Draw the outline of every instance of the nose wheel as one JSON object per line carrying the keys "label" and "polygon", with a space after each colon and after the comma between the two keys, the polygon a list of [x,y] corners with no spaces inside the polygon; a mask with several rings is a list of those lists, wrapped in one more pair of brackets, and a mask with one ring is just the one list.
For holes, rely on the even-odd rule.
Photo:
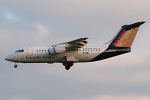
{"label": "nose wheel", "polygon": [[18,67],[16,63],[15,62],[14,68],[17,68]]}

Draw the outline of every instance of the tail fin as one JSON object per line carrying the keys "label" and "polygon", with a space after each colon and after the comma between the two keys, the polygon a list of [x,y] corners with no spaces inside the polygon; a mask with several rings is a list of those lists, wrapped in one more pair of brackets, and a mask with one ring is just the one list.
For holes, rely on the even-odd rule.
{"label": "tail fin", "polygon": [[143,22],[138,22],[130,25],[126,25],[122,26],[121,30],[119,32],[112,40],[112,41],[109,42],[110,45],[108,46],[113,47],[131,47],[135,37],[140,26],[141,25],[145,23],[146,22],[141,21]]}

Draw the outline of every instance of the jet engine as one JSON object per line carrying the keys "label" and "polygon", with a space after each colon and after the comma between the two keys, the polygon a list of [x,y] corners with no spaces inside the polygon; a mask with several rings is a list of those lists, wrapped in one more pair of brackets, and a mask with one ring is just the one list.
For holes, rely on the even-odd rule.
{"label": "jet engine", "polygon": [[57,47],[52,47],[48,49],[49,54],[52,55],[53,55],[65,52],[66,50],[66,48],[62,46],[55,46]]}

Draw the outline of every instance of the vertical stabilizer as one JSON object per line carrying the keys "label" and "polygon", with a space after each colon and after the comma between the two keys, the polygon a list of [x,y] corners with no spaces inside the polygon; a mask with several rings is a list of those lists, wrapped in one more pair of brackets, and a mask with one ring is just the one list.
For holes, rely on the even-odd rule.
{"label": "vertical stabilizer", "polygon": [[131,47],[135,37],[140,26],[141,25],[145,23],[146,22],[141,21],[143,22],[138,22],[133,24],[127,25],[122,26],[122,27],[118,34],[114,37],[112,41],[108,42],[111,44],[108,46],[113,47]]}
{"label": "vertical stabilizer", "polygon": [[131,47],[135,37],[140,26],[141,25],[145,23],[146,22],[141,21],[143,22],[138,22],[133,24],[127,25],[123,25],[120,30],[116,35],[110,42],[106,43],[108,46],[108,48],[104,51],[98,55],[98,56],[91,60],[92,61],[96,61],[105,59],[119,55],[127,53],[131,51]]}

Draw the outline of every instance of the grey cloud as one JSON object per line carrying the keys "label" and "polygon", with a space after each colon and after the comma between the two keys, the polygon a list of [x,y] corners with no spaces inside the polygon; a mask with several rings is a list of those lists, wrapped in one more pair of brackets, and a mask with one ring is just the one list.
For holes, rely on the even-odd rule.
{"label": "grey cloud", "polygon": [[[35,64],[35,66],[32,65],[34,64],[26,64],[29,66],[23,65],[21,65],[19,69],[15,70],[12,68],[8,71],[7,71],[8,67],[5,68],[5,72],[11,72],[9,75],[7,75],[3,73],[3,78],[0,78],[4,81],[0,83],[5,87],[1,88],[3,90],[7,90],[7,92],[5,91],[2,97],[8,95],[18,96],[30,98],[31,100],[38,99],[40,100],[42,98],[46,100],[51,99],[63,100],[71,98],[90,98],[94,97],[98,95],[108,94],[109,95],[131,95],[129,94],[138,95],[148,95],[149,93],[149,85],[144,84],[141,82],[138,84],[131,83],[135,80],[133,75],[133,74],[137,74],[137,76],[138,76],[139,72],[131,72],[130,74],[130,70],[135,70],[138,68],[115,68],[115,66],[116,65],[107,67],[107,66],[102,67],[90,68],[89,67],[93,67],[91,66],[87,66],[88,64],[82,65],[84,64],[79,64],[75,65],[73,69],[68,72],[65,71],[64,68],[61,68],[60,65],[51,65],[47,66],[46,64]],[[127,80],[130,78],[132,80],[133,78],[133,81]],[[80,70],[80,67],[84,68]],[[87,70],[86,67],[87,67],[89,68]],[[135,78],[139,78],[139,77],[135,77]],[[43,73],[40,72],[42,71]],[[84,75],[83,73],[84,70]],[[55,73],[58,72],[60,73]]]}
{"label": "grey cloud", "polygon": [[[93,39],[100,34],[104,34],[105,38],[106,36],[107,42],[113,35],[113,34],[109,37],[108,35],[111,33],[116,33],[121,26],[122,24],[126,24],[131,23],[138,21],[145,20],[147,21],[149,17],[146,16],[149,16],[149,11],[148,7],[149,1],[144,1],[144,2],[139,0],[127,1],[118,1],[118,0],[111,2],[113,1],[107,0],[109,1],[104,0],[98,1],[96,0],[92,1],[88,0],[84,1],[74,1],[74,2],[69,0],[61,1],[63,0],[55,1],[43,0],[42,2],[40,1],[22,1],[16,0],[16,2],[12,1],[10,2],[14,5],[7,6],[21,13],[20,9],[21,10],[28,15],[30,14],[28,13],[33,13],[30,16],[38,18],[57,18],[69,21],[83,30],[82,34],[89,35],[90,35],[91,39]],[[102,43],[105,42],[103,39],[101,39]],[[5,4],[9,5],[9,2]],[[98,42],[98,39],[94,39],[97,40]]]}

